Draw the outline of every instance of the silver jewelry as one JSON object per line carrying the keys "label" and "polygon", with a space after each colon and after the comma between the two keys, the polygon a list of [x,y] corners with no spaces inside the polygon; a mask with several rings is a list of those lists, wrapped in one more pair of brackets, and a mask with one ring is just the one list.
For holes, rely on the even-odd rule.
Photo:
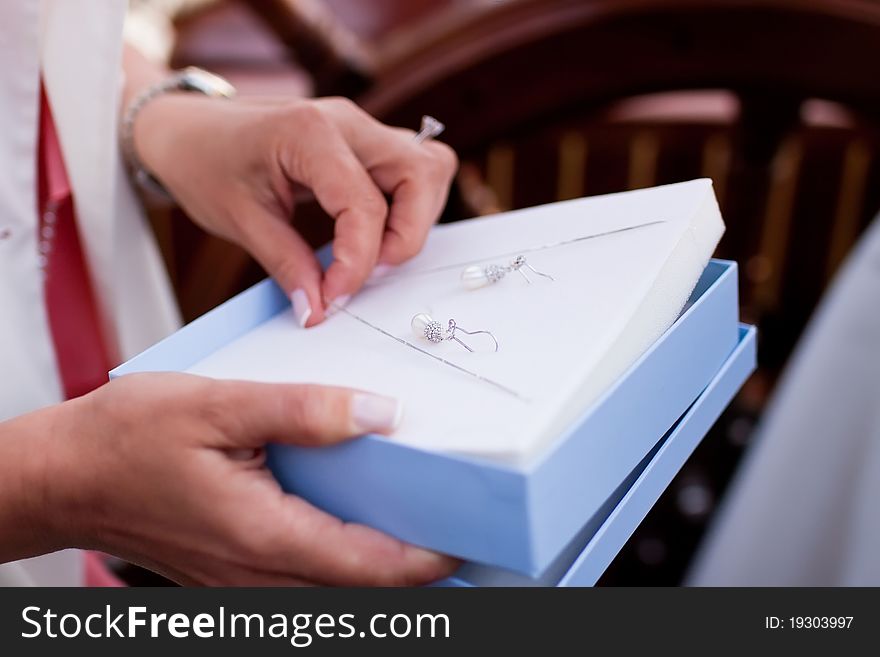
{"label": "silver jewelry", "polygon": [[552,281],[556,280],[550,275],[539,271],[527,263],[525,256],[517,255],[508,266],[492,264],[485,267],[474,265],[466,267],[461,274],[461,279],[466,288],[474,290],[498,282],[508,274],[515,271],[521,274],[528,283],[532,283],[523,269],[529,269],[535,274],[547,278]]}
{"label": "silver jewelry", "polygon": [[449,340],[456,341],[471,353],[475,351],[456,336],[456,332],[460,331],[469,335],[486,334],[493,340],[495,353],[499,350],[499,345],[497,340],[491,332],[485,330],[473,331],[468,331],[458,326],[454,319],[450,319],[445,330],[440,322],[425,313],[421,313],[414,316],[411,321],[411,327],[415,335],[436,344]]}
{"label": "silver jewelry", "polygon": [[[587,241],[641,229],[665,223],[667,220],[655,220],[647,222],[600,232],[580,236],[560,241],[540,245],[525,249],[520,248],[515,251],[493,254],[491,258],[500,258],[513,256],[524,253],[532,253],[574,245]],[[395,274],[387,274],[367,281],[364,287],[373,287],[395,282],[401,279],[434,274],[440,272],[460,269],[468,265],[472,260],[462,262],[445,264],[431,268]],[[487,255],[485,259],[490,259]]]}
{"label": "silver jewelry", "polygon": [[145,192],[169,201],[170,196],[159,181],[147,170],[138,156],[134,144],[134,123],[141,110],[150,102],[163,94],[176,91],[200,93],[213,98],[228,99],[235,96],[236,90],[226,79],[196,67],[189,67],[175,73],[145,90],[133,100],[125,112],[121,126],[121,147],[125,161],[132,177]]}
{"label": "silver jewelry", "polygon": [[523,402],[527,403],[531,401],[528,397],[510,388],[499,382],[484,376],[477,372],[465,368],[458,364],[445,359],[415,344],[396,335],[352,312],[347,308],[334,302],[330,304],[332,308],[380,334],[437,362],[494,388]]}
{"label": "silver jewelry", "polygon": [[445,130],[445,125],[438,120],[428,115],[423,115],[419,132],[414,135],[413,139],[416,143],[420,143],[438,136],[440,134]]}

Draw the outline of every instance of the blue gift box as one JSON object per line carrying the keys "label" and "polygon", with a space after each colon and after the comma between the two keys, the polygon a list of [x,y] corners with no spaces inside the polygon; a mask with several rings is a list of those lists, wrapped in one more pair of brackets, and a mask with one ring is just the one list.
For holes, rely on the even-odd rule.
{"label": "blue gift box", "polygon": [[756,357],[756,328],[740,324],[739,343],[710,383],[678,421],[657,443],[560,554],[541,574],[531,577],[500,568],[475,564],[465,564],[454,576],[437,584],[442,586],[591,586],[596,582],[754,369]]}
{"label": "blue gift box", "polygon": [[[368,436],[340,445],[324,448],[270,447],[270,467],[285,489],[346,520],[365,523],[407,541],[472,561],[450,584],[588,584],[596,579],[665,487],[755,365],[755,332],[738,324],[737,264],[713,259],[707,267],[680,318],[612,386],[535,459],[524,465],[507,465],[473,457],[420,450],[380,436]],[[290,302],[271,280],[267,280],[247,290],[111,372],[111,377],[142,371],[184,370],[284,310]]]}

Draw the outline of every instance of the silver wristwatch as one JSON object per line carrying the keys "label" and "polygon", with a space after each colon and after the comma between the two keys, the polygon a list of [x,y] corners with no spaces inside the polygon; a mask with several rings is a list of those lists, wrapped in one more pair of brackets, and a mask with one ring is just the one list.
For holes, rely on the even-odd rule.
{"label": "silver wristwatch", "polygon": [[121,127],[121,148],[128,168],[132,177],[141,189],[151,195],[168,200],[170,196],[159,181],[146,169],[137,154],[134,143],[134,124],[140,111],[151,101],[160,95],[171,92],[191,92],[200,93],[213,98],[233,98],[237,91],[228,81],[221,77],[196,67],[189,67],[179,71],[162,81],[145,90],[134,99],[125,112]]}

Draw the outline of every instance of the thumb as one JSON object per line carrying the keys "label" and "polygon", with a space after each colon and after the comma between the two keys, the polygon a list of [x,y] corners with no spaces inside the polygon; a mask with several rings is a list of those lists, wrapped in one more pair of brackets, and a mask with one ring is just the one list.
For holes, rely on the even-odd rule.
{"label": "thumb", "polygon": [[274,279],[291,300],[296,319],[301,327],[311,327],[325,319],[321,290],[323,272],[311,247],[290,225],[261,207],[255,207],[249,214],[250,219],[243,228],[242,245]]}
{"label": "thumb", "polygon": [[274,442],[307,446],[329,445],[352,437],[373,433],[389,434],[397,428],[402,416],[402,405],[397,399],[348,388],[310,384],[284,384],[237,381],[221,381],[221,406],[236,417],[233,423],[224,423],[230,443],[226,448],[261,447],[268,442]]}

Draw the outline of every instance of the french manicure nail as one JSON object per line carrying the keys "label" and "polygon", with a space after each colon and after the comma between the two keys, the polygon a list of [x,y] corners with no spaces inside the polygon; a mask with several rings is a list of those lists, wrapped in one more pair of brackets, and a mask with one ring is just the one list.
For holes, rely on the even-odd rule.
{"label": "french manicure nail", "polygon": [[390,433],[398,427],[402,418],[403,410],[402,404],[398,399],[367,393],[354,393],[351,404],[351,413],[353,422],[357,431],[365,433],[374,432]]}
{"label": "french manicure nail", "polygon": [[326,308],[326,317],[331,317],[346,306],[351,299],[351,295],[342,295],[329,301]]}
{"label": "french manicure nail", "polygon": [[377,280],[382,278],[386,275],[393,271],[394,266],[386,264],[377,264],[374,268],[369,277],[369,280]]}
{"label": "french manicure nail", "polygon": [[312,310],[307,296],[304,290],[300,288],[292,292],[290,296],[294,314],[297,322],[300,327],[305,327],[306,323],[312,314]]}
{"label": "french manicure nail", "polygon": [[405,560],[418,577],[424,578],[426,582],[435,580],[439,577],[451,575],[461,564],[456,559],[433,552],[425,549],[410,545],[405,552]]}
{"label": "french manicure nail", "polygon": [[351,298],[351,295],[341,295],[335,299],[330,302],[329,306],[332,308],[344,308],[349,302]]}

